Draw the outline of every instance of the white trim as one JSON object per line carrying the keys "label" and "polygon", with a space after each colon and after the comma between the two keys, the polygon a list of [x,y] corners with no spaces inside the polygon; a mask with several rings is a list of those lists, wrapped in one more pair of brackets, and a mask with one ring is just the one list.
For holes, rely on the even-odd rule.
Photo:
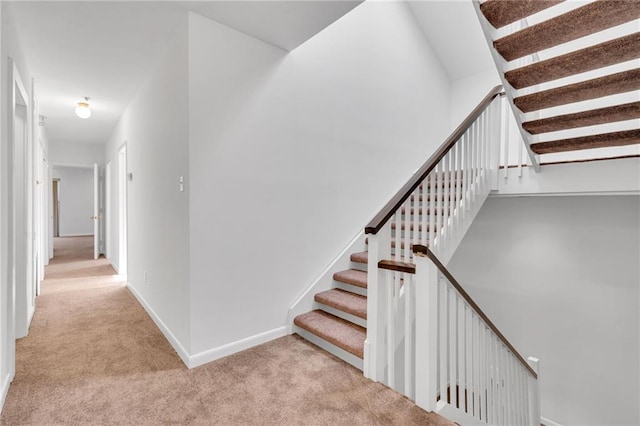
{"label": "white trim", "polygon": [[12,379],[12,375],[11,374],[7,374],[7,375],[2,382],[2,386],[0,390],[0,412],[3,409]]}
{"label": "white trim", "polygon": [[81,234],[60,234],[59,237],[55,237],[57,238],[74,237],[92,237],[95,235],[92,233],[88,234],[84,233],[79,233]]}
{"label": "white trim", "polygon": [[289,334],[287,325],[270,330],[211,349],[195,354],[191,356],[187,367],[191,369],[216,360],[250,348],[287,335]]}
{"label": "white trim", "polygon": [[563,426],[558,423],[546,418],[541,416],[541,424],[543,424],[545,426]]}
{"label": "white trim", "polygon": [[185,365],[190,369],[190,355],[180,342],[145,300],[130,283],[127,283],[127,287],[149,315],[159,329],[177,353]]}
{"label": "white trim", "polygon": [[118,276],[119,275],[120,275],[119,269],[117,265],[113,260],[109,259],[111,265],[116,272]]}
{"label": "white trim", "polygon": [[177,338],[160,318],[136,289],[128,282],[127,287],[149,315],[162,333],[181,359],[187,368],[191,369],[218,359],[267,342],[288,334],[288,328],[284,326],[252,336],[215,348],[204,351],[191,356]]}

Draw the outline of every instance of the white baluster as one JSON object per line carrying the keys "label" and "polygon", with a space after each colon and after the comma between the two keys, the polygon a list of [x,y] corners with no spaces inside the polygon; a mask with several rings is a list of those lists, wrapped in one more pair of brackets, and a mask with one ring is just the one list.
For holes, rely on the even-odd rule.
{"label": "white baluster", "polygon": [[448,379],[447,377],[448,367],[447,363],[448,357],[447,349],[448,350],[447,340],[448,334],[448,313],[447,292],[445,280],[443,277],[439,281],[439,291],[438,314],[439,319],[438,323],[439,343],[438,345],[439,349],[438,364],[439,378],[440,400],[447,403],[447,391]]}
{"label": "white baluster", "polygon": [[523,153],[523,147],[526,142],[522,139],[518,145],[518,173],[519,177],[522,177],[522,173]]}
{"label": "white baluster", "polygon": [[[395,229],[395,233],[394,238],[395,243],[394,256],[396,260],[400,261],[402,258],[402,250],[403,234],[401,216],[399,212],[396,212],[393,217]],[[398,282],[399,278],[398,274],[394,274],[394,283]]]}
{"label": "white baluster", "polygon": [[421,223],[423,231],[422,234],[422,244],[428,246],[429,246],[429,236],[430,232],[429,225],[429,216],[430,218],[429,209],[429,176],[422,183],[422,200],[421,207],[422,205],[421,216]]}
{"label": "white baluster", "polygon": [[[418,223],[416,219],[415,221],[416,216],[411,214],[411,203],[409,198],[409,203],[405,202],[405,236],[404,240],[405,242],[405,246],[403,250],[403,256],[401,261],[406,262],[410,262],[412,253],[411,250],[411,242],[416,239],[416,237],[418,230]],[[414,198],[414,205],[415,207],[419,206],[419,191],[420,190],[416,189],[413,194]],[[418,208],[415,208],[413,213],[417,213]]]}
{"label": "white baluster", "polygon": [[462,139],[459,139],[455,146],[455,207],[455,211],[456,232],[459,232],[456,230],[460,227],[461,207],[461,194],[462,190],[461,188],[462,172],[461,168],[462,166],[461,162],[462,152]]}
{"label": "white baluster", "polygon": [[436,175],[436,202],[434,206],[436,218],[436,226],[434,231],[437,239],[436,246],[437,251],[435,251],[436,255],[442,253],[442,218],[441,213],[442,205],[443,187],[442,189],[443,181],[443,165],[442,161],[435,167]]}
{"label": "white baluster", "polygon": [[[388,285],[386,289],[387,304],[386,308],[387,314],[387,327],[386,331],[387,333],[386,337],[387,345],[386,344],[387,352],[387,385],[391,388],[395,390],[395,364],[396,366],[395,357],[395,331],[396,317],[394,308],[395,302],[395,296],[394,291],[395,287],[399,281],[399,273],[394,273],[394,285]],[[396,232],[398,232],[399,228],[396,228]]]}
{"label": "white baluster", "polygon": [[509,394],[510,398],[509,404],[511,424],[513,425],[517,425],[517,416],[516,409],[517,397],[516,376],[514,358],[513,354],[510,352],[509,360],[510,382],[510,390]]}
{"label": "white baluster", "polygon": [[473,412],[473,388],[474,384],[473,379],[473,368],[472,364],[473,358],[473,344],[472,321],[472,309],[466,309],[465,328],[465,334],[466,340],[465,344],[466,352],[466,362],[467,382],[466,391],[467,409],[467,413],[472,414]]}
{"label": "white baluster", "polygon": [[480,322],[479,339],[479,400],[480,412],[479,418],[486,421],[486,363],[486,356],[485,352],[486,348],[486,335],[484,322]]}
{"label": "white baluster", "polygon": [[450,167],[450,163],[449,165],[450,157],[448,153],[442,160],[443,166],[443,197],[441,210],[437,213],[442,216],[442,228],[440,232],[442,236],[443,243],[443,250],[448,248],[448,244],[449,236],[450,231],[448,227],[448,216],[449,198],[450,188],[449,190],[450,178],[449,173]]}
{"label": "white baluster", "polygon": [[468,205],[467,198],[467,193],[468,187],[467,183],[468,179],[468,150],[467,145],[468,135],[468,131],[463,134],[461,142],[462,157],[461,158],[462,165],[461,168],[462,176],[461,199],[463,204],[460,210],[461,216],[461,220],[463,223],[466,218],[466,213]]}
{"label": "white baluster", "polygon": [[479,400],[480,392],[480,379],[479,346],[479,326],[480,320],[478,316],[474,315],[472,324],[474,349],[473,354],[474,382],[474,416],[479,419],[480,398]]}
{"label": "white baluster", "polygon": [[414,382],[415,374],[413,366],[414,344],[414,339],[413,326],[415,303],[414,290],[414,274],[405,274],[404,290],[405,302],[405,317],[404,321],[405,329],[404,368],[405,375],[404,380],[404,394],[410,399],[414,399]]}
{"label": "white baluster", "polygon": [[457,376],[457,365],[458,363],[456,346],[458,337],[457,310],[458,299],[456,291],[447,283],[449,295],[449,378],[450,400],[450,404],[456,407],[458,406],[457,385],[458,381]]}
{"label": "white baluster", "polygon": [[437,212],[436,200],[437,196],[436,186],[437,186],[436,178],[437,172],[437,166],[429,175],[429,194],[430,192],[429,201],[429,226],[428,230],[429,236],[429,249],[435,252],[435,240],[436,236],[435,227],[436,227],[435,223]]}
{"label": "white baluster", "polygon": [[459,407],[462,411],[466,411],[466,405],[464,392],[467,387],[466,380],[466,349],[465,345],[466,341],[465,332],[465,320],[466,316],[465,312],[466,308],[465,303],[462,298],[458,298],[458,317],[457,321],[458,335],[458,370],[459,378],[458,383]]}
{"label": "white baluster", "polygon": [[509,123],[509,113],[508,106],[506,98],[502,105],[503,115],[503,130],[504,158],[504,178],[506,179],[508,178],[509,160],[509,148],[510,144]]}
{"label": "white baluster", "polygon": [[497,344],[498,366],[498,385],[497,389],[498,393],[497,405],[498,411],[498,425],[505,425],[506,421],[505,416],[505,412],[504,408],[505,404],[505,357],[504,349],[501,342],[498,341]]}

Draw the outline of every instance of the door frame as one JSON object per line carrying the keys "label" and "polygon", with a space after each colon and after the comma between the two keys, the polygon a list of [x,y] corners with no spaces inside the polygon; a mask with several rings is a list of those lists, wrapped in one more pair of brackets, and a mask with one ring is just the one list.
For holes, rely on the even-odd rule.
{"label": "door frame", "polygon": [[[8,358],[11,377],[15,376],[15,339],[26,336],[33,313],[33,308],[29,302],[30,275],[31,269],[30,261],[31,257],[29,250],[32,232],[29,225],[28,199],[30,194],[29,187],[29,125],[29,98],[13,58],[9,58],[11,93],[9,97],[10,117],[8,121],[9,133],[9,175],[8,254],[8,318],[9,349]],[[16,141],[18,133],[16,126],[16,118],[18,114],[23,115],[22,130],[22,137],[20,142]],[[25,144],[21,147],[24,158],[16,159],[18,143]]]}
{"label": "door frame", "polygon": [[128,183],[127,160],[127,142],[125,141],[118,150],[118,222],[118,265],[117,270],[120,275],[127,275],[128,265]]}
{"label": "door frame", "polygon": [[105,200],[104,223],[105,230],[104,239],[104,254],[107,259],[111,259],[112,251],[111,243],[112,211],[111,193],[112,161],[108,160],[105,166]]}

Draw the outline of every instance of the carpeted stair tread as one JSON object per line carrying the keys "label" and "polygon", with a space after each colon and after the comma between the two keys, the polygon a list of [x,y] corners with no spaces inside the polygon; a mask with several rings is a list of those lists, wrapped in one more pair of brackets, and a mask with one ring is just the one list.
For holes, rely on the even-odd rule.
{"label": "carpeted stair tread", "polygon": [[[415,213],[416,209],[414,207],[410,207],[409,210],[410,215],[415,215]],[[442,216],[444,212],[444,208],[440,208],[435,210]],[[424,208],[420,207],[416,210],[418,210],[418,215],[423,215],[423,209]],[[432,214],[432,209],[427,207],[426,212],[427,216],[428,215]],[[407,210],[404,206],[400,209],[402,214],[406,214]]]}
{"label": "carpeted stair tread", "polygon": [[505,73],[506,80],[516,89],[527,87],[592,70],[635,59],[640,57],[640,32],[632,34],[563,55],[512,70]]}
{"label": "carpeted stair tread", "polygon": [[315,301],[366,320],[367,318],[367,297],[339,289],[332,289],[327,291],[315,294]]}
{"label": "carpeted stair tread", "polygon": [[523,128],[532,134],[537,134],[589,126],[635,119],[640,118],[640,101],[630,103],[580,112],[531,121],[523,123]]}
{"label": "carpeted stair tread", "polygon": [[495,41],[494,46],[505,60],[510,61],[601,31],[631,21],[640,17],[640,0],[618,0],[616,1],[597,1],[586,5],[504,37]]}
{"label": "carpeted stair tread", "polygon": [[640,90],[640,69],[634,69],[590,80],[515,98],[513,103],[524,113],[582,101],[628,92],[636,90]]}
{"label": "carpeted stair tread", "polygon": [[562,2],[564,0],[521,0],[517,1],[509,0],[489,0],[480,5],[480,9],[491,25],[496,28],[500,28],[504,26],[522,19]]}
{"label": "carpeted stair tread", "polygon": [[367,272],[362,271],[354,269],[347,270],[341,271],[334,273],[333,278],[336,281],[352,285],[363,288],[367,288]]}
{"label": "carpeted stair tread", "polygon": [[538,154],[544,154],[596,148],[615,146],[622,146],[636,144],[640,144],[640,129],[634,129],[632,130],[606,133],[574,138],[564,139],[552,141],[537,143],[531,145],[532,150]]}
{"label": "carpeted stair tread", "polygon": [[364,251],[362,252],[352,253],[350,257],[351,262],[361,263],[365,264],[368,263],[368,251]]}
{"label": "carpeted stair tread", "polygon": [[366,329],[350,322],[319,310],[315,310],[311,312],[297,316],[294,320],[295,325],[360,358],[363,358],[363,354],[364,342],[366,338]]}

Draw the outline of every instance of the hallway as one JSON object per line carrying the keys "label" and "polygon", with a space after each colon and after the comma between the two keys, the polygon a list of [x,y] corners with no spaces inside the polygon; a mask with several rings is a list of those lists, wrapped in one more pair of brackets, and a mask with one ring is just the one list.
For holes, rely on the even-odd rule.
{"label": "hallway", "polygon": [[438,416],[426,413],[398,394],[381,385],[365,379],[359,371],[296,336],[288,336],[194,369],[188,370],[119,277],[104,258],[92,260],[92,237],[56,238],[54,259],[48,267],[28,336],[17,342],[16,377],[10,389],[0,420],[0,424],[158,424],[162,423],[205,424],[449,424]]}

